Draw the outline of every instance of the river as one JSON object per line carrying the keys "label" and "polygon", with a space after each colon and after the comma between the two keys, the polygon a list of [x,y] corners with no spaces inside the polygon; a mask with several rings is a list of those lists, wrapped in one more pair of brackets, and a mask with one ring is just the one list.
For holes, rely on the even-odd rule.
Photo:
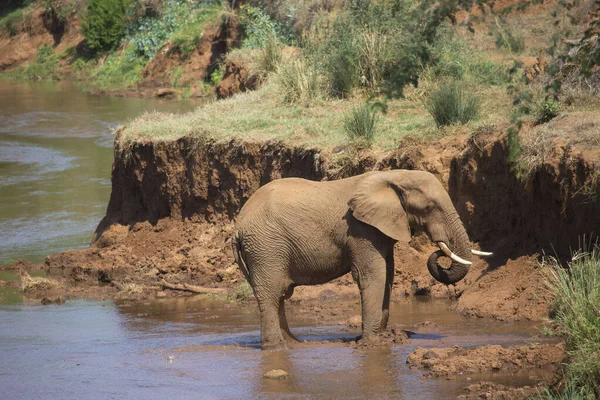
{"label": "river", "polygon": [[155,110],[176,113],[189,111],[198,105],[198,101],[164,101],[152,99],[123,98],[93,95],[77,89],[74,85],[55,83],[21,84],[0,81],[0,264],[21,258],[40,263],[46,255],[68,249],[79,249],[87,246],[94,230],[105,213],[111,188],[110,181],[113,142],[112,129],[144,112]]}

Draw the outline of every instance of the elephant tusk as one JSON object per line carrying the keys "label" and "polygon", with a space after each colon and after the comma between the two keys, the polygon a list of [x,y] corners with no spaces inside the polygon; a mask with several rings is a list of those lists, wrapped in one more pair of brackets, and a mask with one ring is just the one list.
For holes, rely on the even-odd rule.
{"label": "elephant tusk", "polygon": [[472,249],[471,251],[474,255],[486,257],[487,256],[491,256],[494,254],[491,252],[486,252]]}
{"label": "elephant tusk", "polygon": [[436,242],[439,247],[445,254],[447,256],[453,260],[459,263],[466,265],[470,265],[473,264],[469,261],[463,259],[458,256],[452,252],[450,250],[444,242]]}

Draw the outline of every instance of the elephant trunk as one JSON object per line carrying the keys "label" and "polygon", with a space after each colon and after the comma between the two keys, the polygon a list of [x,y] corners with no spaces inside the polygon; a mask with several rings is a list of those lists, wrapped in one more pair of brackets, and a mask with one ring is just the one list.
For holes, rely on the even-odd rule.
{"label": "elephant trunk", "polygon": [[[431,275],[438,281],[447,285],[455,283],[463,279],[469,269],[471,257],[471,248],[469,239],[465,229],[456,212],[456,211],[447,214],[447,225],[449,233],[448,238],[449,243],[439,242],[440,250],[432,253],[427,262],[428,269]],[[447,256],[452,258],[452,263],[450,267],[446,269],[439,265],[437,261],[440,256]]]}

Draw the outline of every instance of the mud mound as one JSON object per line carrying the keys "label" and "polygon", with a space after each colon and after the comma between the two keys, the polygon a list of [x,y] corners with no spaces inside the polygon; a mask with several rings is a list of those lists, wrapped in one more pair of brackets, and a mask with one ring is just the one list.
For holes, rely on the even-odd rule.
{"label": "mud mound", "polygon": [[217,85],[215,89],[218,99],[222,99],[230,97],[235,94],[249,90],[256,90],[259,84],[259,76],[251,74],[246,66],[240,60],[226,60],[225,71],[223,78]]}
{"label": "mud mound", "polygon": [[529,346],[518,346],[507,348],[497,345],[484,346],[473,349],[467,349],[457,346],[450,348],[418,348],[408,356],[407,362],[411,368],[420,368],[428,370],[425,376],[432,377],[446,376],[456,374],[501,371],[508,371],[523,368],[534,368],[557,369],[566,357],[564,342],[557,344],[533,344]]}
{"label": "mud mound", "polygon": [[485,381],[479,382],[481,383],[470,385],[464,389],[466,393],[459,395],[458,398],[463,399],[479,399],[502,400],[525,399],[538,398],[534,395],[540,394],[541,387],[536,387],[526,386],[517,388]]}
{"label": "mud mound", "polygon": [[550,311],[549,303],[551,299],[551,295],[545,284],[544,271],[539,267],[538,258],[534,256],[525,256],[514,260],[508,260],[504,266],[496,268],[490,267],[479,272],[479,276],[473,280],[473,284],[467,285],[457,302],[455,309],[460,312],[470,316],[481,317],[491,317],[500,321],[539,320],[547,316]]}

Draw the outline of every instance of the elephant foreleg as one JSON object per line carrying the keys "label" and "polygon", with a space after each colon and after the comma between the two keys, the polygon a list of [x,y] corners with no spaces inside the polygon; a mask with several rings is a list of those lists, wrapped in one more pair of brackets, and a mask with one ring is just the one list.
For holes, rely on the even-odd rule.
{"label": "elephant foreleg", "polygon": [[382,322],[382,306],[384,299],[386,280],[385,258],[377,258],[369,261],[368,270],[362,270],[359,265],[353,273],[360,289],[362,314],[362,341],[372,341],[377,339]]}
{"label": "elephant foreleg", "polygon": [[385,289],[382,307],[382,314],[380,328],[380,332],[386,331],[387,326],[390,312],[389,311],[391,295],[392,290],[395,271],[393,253],[388,255],[386,259],[386,276]]}

